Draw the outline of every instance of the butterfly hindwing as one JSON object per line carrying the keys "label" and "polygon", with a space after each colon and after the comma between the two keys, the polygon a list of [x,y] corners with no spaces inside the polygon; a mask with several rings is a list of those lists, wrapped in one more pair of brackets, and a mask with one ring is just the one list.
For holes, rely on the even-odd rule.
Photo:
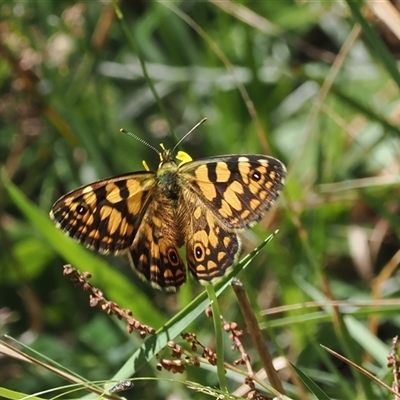
{"label": "butterfly hindwing", "polygon": [[236,263],[240,252],[240,242],[236,233],[228,230],[222,226],[210,210],[199,202],[191,215],[191,222],[185,238],[186,244],[186,253],[188,268],[194,277],[201,283],[212,282],[225,275],[228,269]]}
{"label": "butterfly hindwing", "polygon": [[189,189],[195,193],[208,209],[212,210],[215,216],[229,229],[237,230],[244,229],[259,221],[262,216],[272,205],[283,187],[286,170],[283,164],[275,158],[263,155],[229,155],[206,158],[183,164],[179,168],[179,172],[185,180]]}
{"label": "butterfly hindwing", "polygon": [[132,244],[135,235],[152,194],[151,190],[154,185],[155,173],[141,172],[103,180],[82,187],[63,196],[53,205],[50,215],[58,227],[64,231],[71,237],[77,240],[86,246],[95,250],[102,254],[120,254],[126,252]]}

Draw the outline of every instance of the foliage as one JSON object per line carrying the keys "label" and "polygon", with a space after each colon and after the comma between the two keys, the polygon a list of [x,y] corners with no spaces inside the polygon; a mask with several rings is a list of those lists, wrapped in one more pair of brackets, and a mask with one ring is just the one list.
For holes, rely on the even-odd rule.
{"label": "foliage", "polygon": [[[134,399],[210,398],[225,390],[220,366],[211,365],[215,352],[226,362],[226,389],[234,399],[251,367],[257,373],[262,367],[262,355],[249,336],[238,298],[225,279],[224,291],[217,286],[218,308],[230,337],[217,326],[203,312],[208,303],[205,289],[191,279],[176,296],[156,291],[135,277],[124,258],[102,258],[86,250],[55,229],[47,215],[53,201],[66,192],[94,180],[142,169],[142,159],[156,169],[159,157],[141,143],[119,132],[121,126],[158,148],[160,141],[169,148],[204,116],[209,120],[183,142],[183,147],[194,159],[213,155],[243,153],[268,153],[282,160],[288,167],[286,186],[277,205],[257,226],[241,235],[247,255],[276,229],[280,230],[258,254],[245,259],[234,272],[241,280],[288,398],[392,399],[390,388],[397,375],[386,366],[392,338],[399,333],[397,266],[399,262],[399,97],[400,76],[398,66],[399,48],[399,12],[390,2],[280,2],[180,1],[91,2],[11,1],[0,3],[0,159],[3,166],[0,190],[0,333],[10,335],[6,342],[57,370],[67,370],[101,393],[114,380],[137,379],[134,388],[120,394]],[[0,396],[17,399],[32,394],[43,399],[54,395],[39,392],[56,388],[67,397],[99,396],[84,390],[68,395],[67,380],[41,365],[18,360],[4,342],[0,348]],[[124,323],[89,304],[88,293],[62,276],[63,263],[92,273],[91,282],[120,307],[130,309],[135,318],[159,331],[144,342],[137,333],[128,334]],[[180,352],[188,358],[202,350],[209,356],[174,375],[166,370],[172,351]],[[260,393],[275,393],[263,376],[255,378]],[[184,332],[196,333],[185,341],[178,335]],[[243,351],[229,349],[232,340]],[[250,364],[243,359],[244,352],[250,356]],[[233,366],[238,358],[246,365]],[[371,372],[365,376],[357,367]]]}

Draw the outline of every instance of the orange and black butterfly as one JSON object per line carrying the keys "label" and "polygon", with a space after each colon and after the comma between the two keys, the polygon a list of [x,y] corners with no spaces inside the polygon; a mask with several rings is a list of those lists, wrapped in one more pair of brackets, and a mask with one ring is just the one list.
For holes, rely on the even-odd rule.
{"label": "orange and black butterfly", "polygon": [[[172,151],[164,149],[159,153],[161,161],[157,170],[136,172],[106,179],[79,188],[63,196],[53,205],[50,214],[56,225],[74,239],[102,254],[127,255],[140,276],[151,283],[153,287],[173,291],[186,281],[186,267],[177,250],[185,244],[188,269],[199,282],[210,282],[222,277],[230,267],[234,265],[240,253],[240,242],[237,233],[256,224],[278,197],[283,186],[286,170],[282,162],[270,156],[249,154],[215,156],[192,161],[186,153],[179,151],[175,158]],[[178,165],[173,158],[181,161]]]}

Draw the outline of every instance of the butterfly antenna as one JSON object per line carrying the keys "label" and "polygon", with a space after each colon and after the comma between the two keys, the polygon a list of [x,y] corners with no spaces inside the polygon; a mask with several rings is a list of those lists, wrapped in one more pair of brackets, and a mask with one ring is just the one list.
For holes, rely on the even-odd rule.
{"label": "butterfly antenna", "polygon": [[197,128],[207,120],[207,118],[204,118],[196,124],[193,128],[182,137],[174,147],[171,152],[172,153],[174,153],[175,150],[186,138],[188,136]]}
{"label": "butterfly antenna", "polygon": [[153,150],[158,154],[160,154],[160,152],[158,150],[143,139],[128,131],[125,131],[127,130],[121,128],[120,131],[121,132],[126,134],[134,138],[140,142],[145,145],[149,148]]}

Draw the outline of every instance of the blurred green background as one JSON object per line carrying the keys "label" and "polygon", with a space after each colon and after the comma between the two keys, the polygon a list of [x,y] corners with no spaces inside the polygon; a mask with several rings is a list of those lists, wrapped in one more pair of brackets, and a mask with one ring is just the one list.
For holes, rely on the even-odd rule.
{"label": "blurred green background", "polygon": [[[123,127],[158,148],[160,142],[169,148],[204,116],[209,119],[182,146],[194,158],[226,154],[251,153],[271,154],[286,163],[289,172],[285,188],[275,208],[256,226],[242,235],[246,255],[276,229],[280,231],[239,277],[243,282],[272,355],[280,363],[278,367],[287,395],[294,399],[325,398],[303,384],[286,359],[314,381],[332,399],[391,399],[394,395],[320,347],[320,343],[336,351],[392,386],[393,374],[386,364],[392,338],[400,332],[398,271],[400,226],[399,204],[400,100],[399,92],[400,10],[391,2],[325,1],[122,1],[116,5],[103,1],[4,1],[0,3],[0,159],[3,167],[0,193],[0,334],[7,334],[83,378],[94,382],[124,376],[168,378],[173,380],[139,381],[123,395],[130,399],[202,399],[211,397],[174,380],[186,380],[210,387],[219,386],[214,367],[203,364],[199,368],[189,367],[182,376],[156,370],[156,359],[125,372],[120,370],[143,341],[135,332],[129,336],[123,323],[88,305],[88,295],[61,274],[65,263],[94,274],[91,282],[104,291],[107,298],[130,310],[141,322],[159,328],[205,289],[191,279],[176,296],[156,291],[138,279],[124,258],[101,258],[74,244],[54,228],[47,215],[55,200],[68,191],[98,179],[142,169],[143,158],[153,170],[158,166],[158,155],[118,130]],[[11,399],[5,388],[28,394],[63,386],[69,382],[42,368],[0,353],[0,396]],[[195,332],[200,342],[215,350],[213,321],[200,312],[185,330]],[[234,293],[229,287],[220,297],[220,313],[229,321],[235,321],[246,331]],[[255,372],[262,367],[248,334],[242,338]],[[225,334],[225,361],[230,364],[239,357]],[[243,375],[230,374],[227,389],[232,393],[244,382]],[[161,101],[159,105],[143,72],[139,56],[145,61],[147,72]],[[166,117],[170,119],[175,135],[169,130]],[[84,397],[86,391],[71,398]]]}

